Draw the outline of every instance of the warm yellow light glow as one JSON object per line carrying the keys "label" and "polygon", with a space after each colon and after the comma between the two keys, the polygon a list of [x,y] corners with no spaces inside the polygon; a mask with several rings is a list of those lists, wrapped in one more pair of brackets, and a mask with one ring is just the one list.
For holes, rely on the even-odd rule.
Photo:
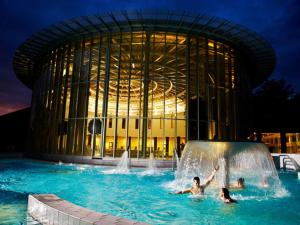
{"label": "warm yellow light glow", "polygon": [[[173,98],[171,99],[167,99],[164,104],[162,100],[162,99],[155,100],[153,103],[153,116],[165,115],[169,115],[174,114],[177,110],[177,113],[184,113],[185,111],[185,102],[181,99],[177,98],[177,106],[175,103],[175,99]],[[140,109],[140,102],[138,101],[130,101],[129,108],[129,112],[130,116],[138,116],[140,112],[143,109]],[[123,101],[119,101],[118,108],[118,114],[121,116],[126,116],[127,114],[127,106],[128,106],[127,102]],[[108,113],[109,115],[113,115],[115,113],[116,109],[116,102],[115,100],[111,100],[108,107]],[[89,113],[94,113],[95,111],[95,98],[90,96],[89,101]],[[98,112],[102,112],[102,103],[103,99],[102,98],[98,98]],[[152,108],[150,104],[148,110],[152,110]]]}
{"label": "warm yellow light glow", "polygon": [[208,46],[214,48],[214,42],[208,41]]}

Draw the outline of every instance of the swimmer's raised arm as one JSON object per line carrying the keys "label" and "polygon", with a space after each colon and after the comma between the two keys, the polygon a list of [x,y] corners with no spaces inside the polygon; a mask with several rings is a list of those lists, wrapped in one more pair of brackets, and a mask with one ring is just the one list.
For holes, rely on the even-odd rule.
{"label": "swimmer's raised arm", "polygon": [[179,191],[174,194],[184,194],[192,192],[191,191],[191,189],[187,189],[185,190]]}
{"label": "swimmer's raised arm", "polygon": [[202,186],[203,188],[204,186],[204,188],[208,186],[213,179],[216,173],[219,169],[219,165],[218,165],[214,167],[214,171],[212,173],[206,180],[206,181]]}

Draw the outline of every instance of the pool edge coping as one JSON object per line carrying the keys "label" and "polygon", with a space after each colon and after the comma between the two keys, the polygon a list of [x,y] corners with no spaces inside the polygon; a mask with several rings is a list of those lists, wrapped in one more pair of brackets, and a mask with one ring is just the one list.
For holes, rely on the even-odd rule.
{"label": "pool edge coping", "polygon": [[33,194],[28,196],[28,202],[27,213],[32,217],[39,222],[43,224],[50,224],[83,225],[115,225],[119,224],[128,225],[147,225],[147,223],[136,221],[131,220],[124,218],[104,213],[94,211],[80,206],[72,203],[61,198],[53,194]]}

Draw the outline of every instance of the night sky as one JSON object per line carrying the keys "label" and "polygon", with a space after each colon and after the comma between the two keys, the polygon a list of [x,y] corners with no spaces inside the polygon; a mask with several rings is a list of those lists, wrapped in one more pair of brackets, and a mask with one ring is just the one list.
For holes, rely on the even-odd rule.
{"label": "night sky", "polygon": [[280,79],[284,79],[298,92],[300,92],[300,78],[299,74],[300,58],[300,0],[272,0],[268,1],[260,0],[251,1],[233,0],[220,1],[214,0],[205,1],[197,0],[190,1],[188,0],[175,1],[167,0],[110,0],[72,0],[68,1],[60,0],[22,0],[18,1],[14,0],[0,0],[0,111],[0,115],[22,108],[29,106],[31,101],[31,90],[24,86],[16,77],[12,68],[12,61],[15,50],[29,37],[34,33],[52,24],[75,17],[91,14],[126,10],[145,9],[159,9],[191,12],[220,17],[245,26],[255,31],[271,43],[276,52],[277,58],[277,64],[271,78]]}

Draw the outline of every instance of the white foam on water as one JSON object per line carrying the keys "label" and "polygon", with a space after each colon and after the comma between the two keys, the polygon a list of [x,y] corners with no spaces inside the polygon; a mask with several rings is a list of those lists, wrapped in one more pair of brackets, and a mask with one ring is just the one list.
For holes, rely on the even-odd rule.
{"label": "white foam on water", "polygon": [[267,196],[247,196],[246,194],[246,196],[239,194],[231,194],[231,198],[236,200],[239,201],[246,201],[250,200],[263,201],[269,200],[269,197]]}
{"label": "white foam on water", "polygon": [[290,194],[286,189],[282,187],[283,188],[279,188],[275,193],[274,197],[276,198],[280,198],[289,197],[290,195]]}
{"label": "white foam on water", "polygon": [[188,198],[193,199],[199,199],[203,200],[207,198],[205,195],[199,195],[201,194],[195,195],[190,194],[189,196],[188,194]]}
{"label": "white foam on water", "polygon": [[173,192],[184,190],[191,187],[192,181],[191,179],[187,178],[183,179],[176,179],[172,181],[166,182],[161,185],[163,188],[169,191],[175,191]]}
{"label": "white foam on water", "polygon": [[83,171],[87,169],[86,167],[80,166],[76,166],[76,170]]}
{"label": "white foam on water", "polygon": [[154,170],[147,169],[147,170],[140,172],[137,173],[137,175],[142,176],[160,176],[164,174],[164,173],[156,169]]}
{"label": "white foam on water", "polygon": [[103,170],[102,173],[105,174],[129,174],[131,173],[129,169],[129,164],[128,151],[124,151],[124,153],[123,153],[121,158],[116,168],[108,170]]}
{"label": "white foam on water", "polygon": [[117,169],[113,169],[105,170],[101,171],[101,173],[106,174],[131,174],[130,170],[128,169],[121,169],[115,168]]}

